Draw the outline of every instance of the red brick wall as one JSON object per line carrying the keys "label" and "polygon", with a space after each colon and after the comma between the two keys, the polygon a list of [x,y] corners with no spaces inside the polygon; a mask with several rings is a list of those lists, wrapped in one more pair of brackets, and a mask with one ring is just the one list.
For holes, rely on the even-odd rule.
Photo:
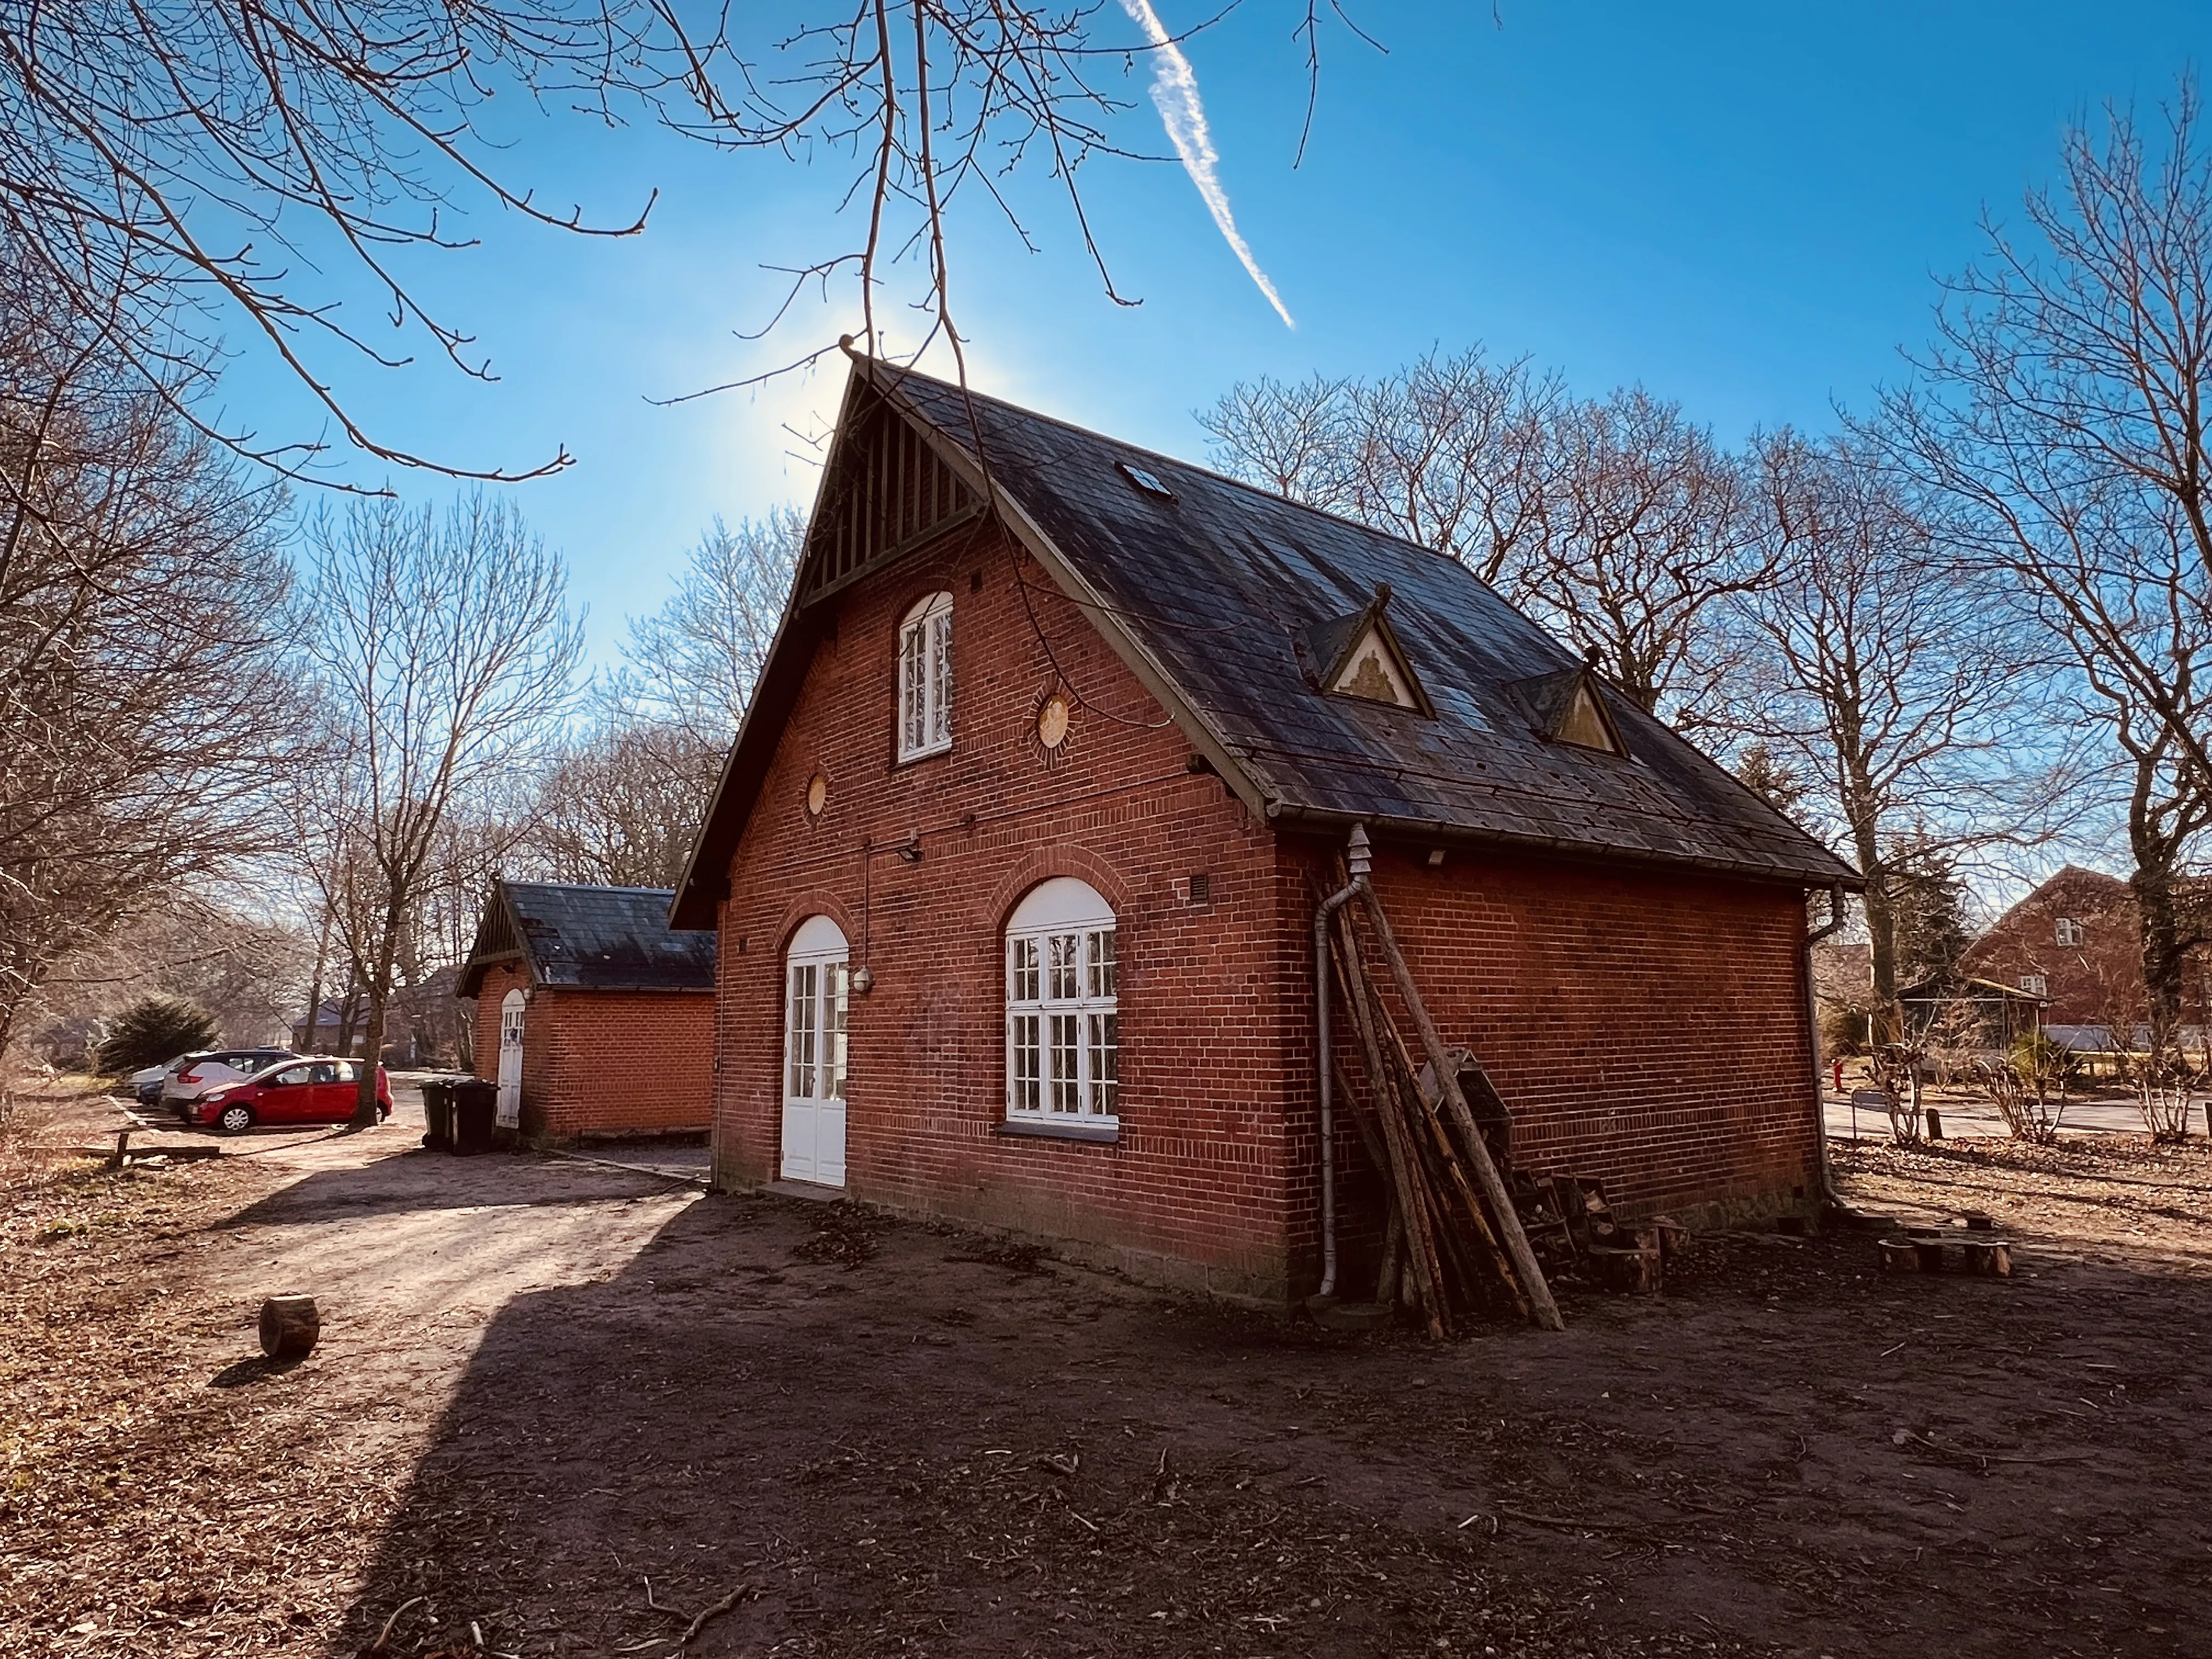
{"label": "red brick wall", "polygon": [[[1632,1216],[1667,1212],[1695,1226],[1805,1209],[1817,1195],[1819,1148],[1801,945],[1806,913],[1800,891],[1667,872],[1647,872],[1452,849],[1438,868],[1420,848],[1380,851],[1373,881],[1444,1042],[1476,1054],[1514,1115],[1514,1162],[1527,1170],[1603,1179],[1616,1210]],[[1341,1060],[1354,1079],[1364,1070],[1341,1018]],[[1409,1047],[1419,1039],[1391,991],[1394,1011]],[[1339,1163],[1364,1164],[1357,1143],[1339,1147]],[[1355,1194],[1376,1188],[1353,1176]]]}
{"label": "red brick wall", "polygon": [[[732,898],[723,907],[715,1164],[723,1182],[758,1183],[779,1173],[782,951],[797,926],[817,912],[837,921],[859,964],[866,939],[875,988],[851,1000],[847,1148],[848,1190],[862,1199],[1075,1241],[1142,1275],[1206,1285],[1231,1295],[1281,1297],[1289,1214],[1284,1159],[1288,1021],[1276,994],[1285,916],[1271,837],[1214,778],[1188,772],[1189,744],[1033,563],[1024,566],[1030,605],[1059,665],[1084,699],[1062,750],[1048,756],[1035,738],[1036,708],[1054,685],[1054,667],[1025,614],[1012,557],[997,542],[961,541],[841,595],[836,636],[821,646],[732,866]],[[1080,876],[1113,903],[1119,930],[1121,1141],[1114,1146],[1003,1136],[1002,924],[1024,891],[1053,875]],[[951,754],[896,765],[896,629],[911,603],[939,588],[954,593],[954,743]],[[810,818],[804,796],[817,768],[829,780],[826,810]],[[1188,877],[1204,872],[1211,902],[1190,904]],[[918,831],[923,856],[910,865],[892,850]]]}
{"label": "red brick wall", "polygon": [[[711,993],[623,992],[542,988],[532,993],[525,1017],[522,1132],[532,1140],[556,1144],[593,1136],[702,1131],[710,1122],[714,1013]],[[494,967],[485,973],[475,1017],[479,1076],[497,1077],[500,1001],[522,979],[519,970]]]}
{"label": "red brick wall", "polygon": [[[924,556],[840,595],[835,636],[821,646],[731,867],[731,897],[721,908],[714,1161],[720,1182],[754,1185],[778,1174],[783,946],[808,915],[828,914],[875,973],[875,989],[852,1000],[847,1189],[863,1200],[1070,1240],[1143,1275],[1272,1299],[1311,1289],[1319,1258],[1310,919],[1321,847],[1272,835],[1212,778],[1188,773],[1189,746],[1083,619],[1029,563],[1030,626],[1009,552],[993,541]],[[1439,872],[1386,854],[1377,878],[1447,1038],[1480,1052],[1515,1112],[1525,1164],[1603,1178],[1628,1212],[1672,1211],[1693,1223],[1804,1206],[1818,1163],[1800,948],[1805,909],[1797,890],[1455,854]],[[994,1136],[1004,1114],[1002,925],[1034,883],[1060,873],[1083,877],[1115,904],[1120,931],[1122,1140],[1112,1146]],[[897,623],[914,600],[939,588],[955,594],[955,744],[951,755],[894,764]],[[1348,1272],[1375,1231],[1376,1188],[1348,1121],[1340,1128]],[[1036,709],[1055,680],[1038,630],[1082,698],[1066,749],[1048,758],[1034,738]],[[828,779],[828,806],[816,820],[803,804],[814,772]],[[1189,903],[1188,877],[1209,876],[1211,902]],[[894,850],[919,831],[922,859],[909,865]]]}

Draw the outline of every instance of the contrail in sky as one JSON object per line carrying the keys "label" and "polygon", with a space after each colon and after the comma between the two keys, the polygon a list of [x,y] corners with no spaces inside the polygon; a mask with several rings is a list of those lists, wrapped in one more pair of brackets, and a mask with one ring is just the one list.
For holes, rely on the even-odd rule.
{"label": "contrail in sky", "polygon": [[1121,0],[1126,13],[1144,30],[1155,49],[1156,70],[1151,93],[1169,136],[1221,233],[1245,269],[1287,327],[1296,328],[1294,321],[1235,224],[1229,201],[1218,177],[1218,155],[1212,145],[1196,78],[1189,61],[1163,25],[1150,0]]}

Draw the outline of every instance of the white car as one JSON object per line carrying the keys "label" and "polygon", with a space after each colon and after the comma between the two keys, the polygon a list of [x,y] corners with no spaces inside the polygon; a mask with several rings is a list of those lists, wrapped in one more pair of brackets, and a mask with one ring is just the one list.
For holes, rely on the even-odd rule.
{"label": "white car", "polygon": [[161,1104],[189,1119],[190,1107],[208,1091],[253,1076],[277,1062],[298,1058],[292,1050],[278,1048],[254,1048],[196,1052],[173,1060],[164,1068],[160,1095]]}

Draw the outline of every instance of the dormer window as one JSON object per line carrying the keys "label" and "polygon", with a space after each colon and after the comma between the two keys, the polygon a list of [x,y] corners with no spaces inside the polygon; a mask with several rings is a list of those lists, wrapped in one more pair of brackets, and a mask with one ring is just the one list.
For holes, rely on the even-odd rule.
{"label": "dormer window", "polygon": [[1328,621],[1307,631],[1302,647],[1319,688],[1331,695],[1359,699],[1431,716],[1434,714],[1385,613],[1392,594],[1388,584],[1378,584],[1373,599],[1362,611]]}
{"label": "dormer window", "polygon": [[1586,666],[1514,682],[1513,690],[1530,712],[1536,732],[1551,741],[1624,757],[1629,753],[1601,694],[1594,671]]}
{"label": "dormer window", "polygon": [[939,592],[918,601],[905,615],[900,634],[898,757],[902,762],[944,752],[951,747],[952,595]]}

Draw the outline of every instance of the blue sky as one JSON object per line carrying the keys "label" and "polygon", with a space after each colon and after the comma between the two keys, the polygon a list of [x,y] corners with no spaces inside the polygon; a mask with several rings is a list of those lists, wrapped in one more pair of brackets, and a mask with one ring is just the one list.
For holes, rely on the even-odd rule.
{"label": "blue sky", "polygon": [[[1011,184],[1042,251],[1030,255],[992,218],[963,210],[956,222],[955,297],[981,387],[1177,454],[1203,457],[1194,412],[1241,377],[1382,373],[1436,343],[1531,356],[1589,394],[1638,380],[1734,441],[1763,423],[1821,424],[1903,370],[1898,350],[1925,338],[1936,274],[1973,257],[1983,207],[2012,216],[2023,191],[2051,176],[2063,125],[2111,98],[2154,106],[2185,66],[2212,56],[2212,7],[2193,3],[1675,4],[1507,0],[1497,21],[1484,5],[1346,1],[1388,54],[1334,33],[1305,163],[1292,168],[1305,90],[1293,0],[1251,0],[1188,46],[1237,222],[1297,325],[1287,330],[1238,264],[1180,167],[1097,160],[1083,169],[1087,204],[1120,286],[1142,306],[1110,304],[1041,171]],[[482,246],[416,263],[426,295],[477,335],[500,380],[480,386],[434,362],[340,375],[349,407],[386,440],[461,465],[529,465],[566,444],[578,465],[516,492],[532,520],[567,556],[601,657],[611,653],[624,617],[655,609],[704,523],[811,500],[816,475],[788,434],[834,407],[836,370],[667,409],[648,402],[769,368],[854,326],[850,294],[800,305],[768,341],[738,339],[774,310],[781,281],[761,270],[841,247],[854,228],[834,217],[847,169],[709,154],[664,135],[505,108],[507,174],[603,221],[628,218],[659,188],[648,231],[625,241],[576,239],[478,204],[462,222]],[[246,354],[222,386],[232,421],[295,436],[309,421],[297,390]],[[1127,81],[1128,142],[1167,155],[1141,63]],[[435,496],[439,483],[356,459],[342,475]],[[1169,28],[1186,27],[1211,6],[1154,0]],[[1110,4],[1100,27],[1134,45],[1139,32]],[[373,318],[375,301],[355,294],[348,314]]]}

